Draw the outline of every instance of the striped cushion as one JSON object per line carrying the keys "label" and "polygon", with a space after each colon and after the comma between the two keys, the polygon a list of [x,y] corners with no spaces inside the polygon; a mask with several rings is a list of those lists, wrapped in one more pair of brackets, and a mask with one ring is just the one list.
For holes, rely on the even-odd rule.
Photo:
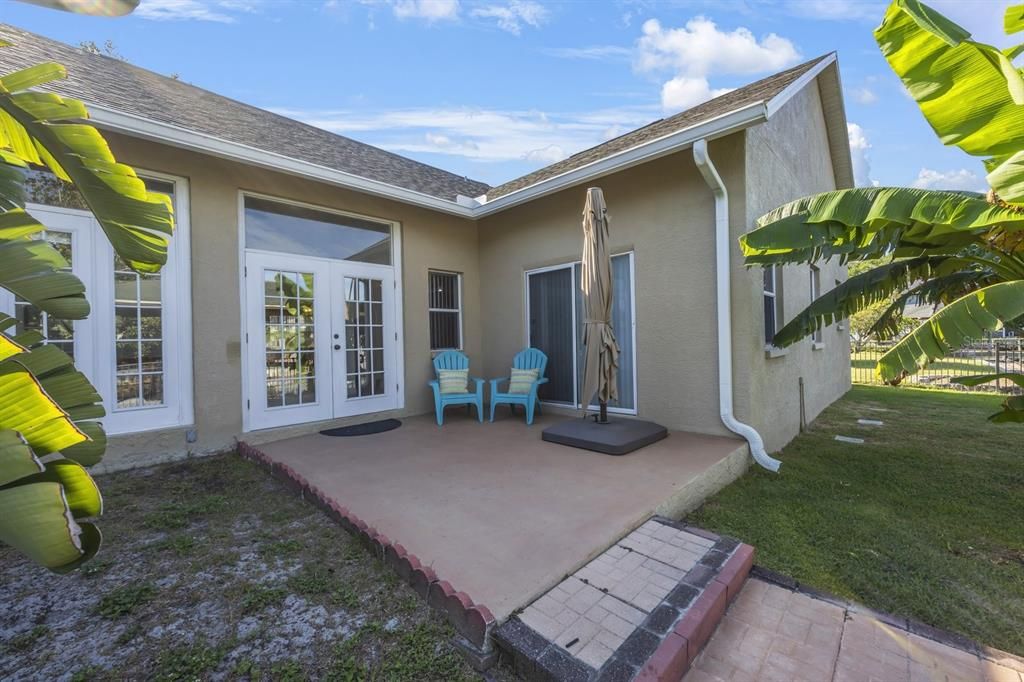
{"label": "striped cushion", "polygon": [[441,394],[462,394],[467,393],[468,379],[468,369],[439,369],[438,376]]}
{"label": "striped cushion", "polygon": [[539,369],[535,368],[531,369],[522,369],[512,368],[511,371],[508,392],[510,394],[526,394],[530,392],[533,384],[537,379],[539,374]]}

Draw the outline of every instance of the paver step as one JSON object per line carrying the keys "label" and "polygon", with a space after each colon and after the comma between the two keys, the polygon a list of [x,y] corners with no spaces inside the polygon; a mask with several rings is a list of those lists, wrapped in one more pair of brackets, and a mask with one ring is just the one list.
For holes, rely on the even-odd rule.
{"label": "paver step", "polygon": [[754,549],[749,545],[661,517],[653,517],[494,630],[494,639],[519,676],[529,681],[616,682],[634,680],[680,680],[714,632],[727,607],[741,589],[753,565]]}

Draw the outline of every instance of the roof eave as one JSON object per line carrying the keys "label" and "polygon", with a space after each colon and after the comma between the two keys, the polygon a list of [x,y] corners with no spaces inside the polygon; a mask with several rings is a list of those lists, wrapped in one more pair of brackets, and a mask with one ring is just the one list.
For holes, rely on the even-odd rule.
{"label": "roof eave", "polygon": [[99,105],[86,103],[92,123],[104,129],[181,148],[315,180],[329,184],[453,215],[472,219],[474,214],[472,209],[459,203],[286,156],[169,124],[118,111]]}
{"label": "roof eave", "polygon": [[632,167],[687,148],[700,139],[714,139],[722,137],[767,120],[766,102],[757,101],[714,118],[597,160],[580,167],[512,192],[485,203],[475,210],[475,217],[480,218],[584,182]]}

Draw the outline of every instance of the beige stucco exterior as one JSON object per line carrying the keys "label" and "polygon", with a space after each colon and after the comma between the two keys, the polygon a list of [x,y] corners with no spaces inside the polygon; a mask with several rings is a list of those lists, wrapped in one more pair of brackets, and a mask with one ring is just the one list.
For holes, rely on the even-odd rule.
{"label": "beige stucco exterior", "polygon": [[[463,338],[474,374],[491,377],[506,374],[513,355],[525,345],[525,271],[578,260],[581,246],[580,222],[586,184],[551,194],[476,221],[460,218],[293,176],[110,133],[110,142],[118,159],[137,167],[187,178],[190,196],[194,402],[196,442],[187,444],[185,434],[192,426],[114,437],[104,467],[118,468],[229,448],[242,432],[244,366],[240,284],[239,193],[247,191],[393,221],[400,225],[405,406],[397,416],[433,411],[427,306],[427,269],[440,269],[463,273]],[[638,415],[675,429],[714,434],[727,434],[719,418],[713,197],[688,149],[600,178],[611,216],[612,253],[634,252]],[[847,331],[836,326],[824,330],[824,347],[815,351],[806,340],[776,358],[764,350],[761,270],[745,270],[737,247],[732,249],[735,414],[761,431],[770,452],[779,449],[798,432],[800,421],[799,383],[802,376],[808,421],[849,387]],[[729,191],[732,238],[750,230],[757,216],[786,200],[835,187],[824,115],[817,86],[812,82],[765,123],[711,142],[710,154]],[[785,268],[782,287],[783,320],[806,306],[810,292],[807,266]],[[246,440],[258,442],[322,429],[325,422],[247,433]],[[844,269],[827,263],[820,274],[824,291],[846,276]]]}
{"label": "beige stucco exterior", "polygon": [[[400,226],[402,245],[405,407],[394,415],[419,414],[432,410],[433,403],[425,384],[432,377],[427,318],[427,270],[433,268],[464,273],[464,348],[475,367],[481,360],[481,347],[477,227],[472,221],[292,176],[153,143],[107,133],[117,159],[138,168],[186,177],[190,193],[194,402],[196,443],[186,443],[186,427],[113,437],[102,467],[110,469],[230,448],[242,431],[242,334],[240,280],[239,192],[248,191],[397,222]],[[251,433],[247,439],[253,442],[324,429],[324,422]],[[340,419],[327,424],[342,424],[352,419]]]}

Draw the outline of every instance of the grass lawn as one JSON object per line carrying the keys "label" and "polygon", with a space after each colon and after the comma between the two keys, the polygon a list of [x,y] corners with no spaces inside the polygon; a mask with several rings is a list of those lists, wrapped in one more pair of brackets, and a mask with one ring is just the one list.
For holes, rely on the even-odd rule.
{"label": "grass lawn", "polygon": [[276,680],[458,680],[479,679],[448,644],[453,633],[412,591],[320,511],[296,498],[262,471],[234,454],[99,477],[107,511],[100,523],[106,541],[99,555],[81,570],[61,577],[37,568],[6,547],[0,553],[0,680],[123,680],[269,679]]}
{"label": "grass lawn", "polygon": [[[1000,399],[994,396],[888,387],[855,386],[850,393],[825,411],[808,430],[783,450],[781,474],[772,474],[756,467],[688,517],[690,522],[743,539],[757,548],[757,562],[808,584],[880,609],[964,634],[985,644],[1024,655],[1024,425],[992,425],[984,418],[997,410]],[[837,434],[866,438],[864,445],[842,444],[832,439]],[[857,426],[858,417],[885,420],[882,427]]]}

